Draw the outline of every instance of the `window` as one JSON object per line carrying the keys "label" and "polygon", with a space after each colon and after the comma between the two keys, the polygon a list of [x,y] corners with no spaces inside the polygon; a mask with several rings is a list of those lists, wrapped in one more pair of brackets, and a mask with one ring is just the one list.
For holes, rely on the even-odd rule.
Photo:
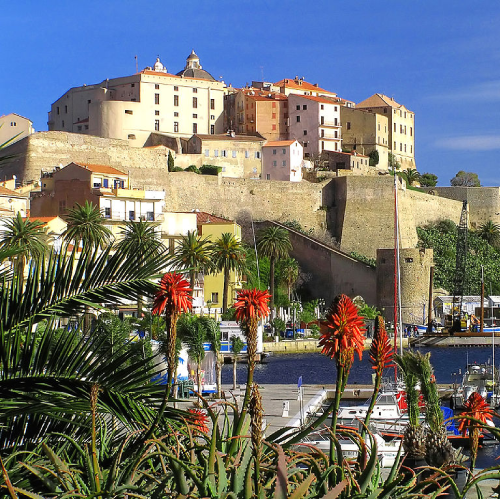
{"label": "window", "polygon": [[194,134],[198,133],[197,132],[197,123],[193,123],[193,129],[192,127],[193,133]]}
{"label": "window", "polygon": [[325,105],[321,104],[320,109],[323,110],[324,110],[324,106]]}
{"label": "window", "polygon": [[397,145],[395,140],[394,142],[394,146],[393,149],[396,150],[397,149]]}
{"label": "window", "polygon": [[276,155],[277,154],[277,150],[275,149],[273,149],[273,155]]}
{"label": "window", "polygon": [[209,149],[205,149],[204,153],[206,158],[207,157],[209,156]]}
{"label": "window", "polygon": [[402,152],[402,143],[400,143],[400,152]]}
{"label": "window", "polygon": [[212,292],[211,296],[211,300],[212,304],[217,304],[219,303],[219,299],[218,296],[219,296],[218,292]]}
{"label": "window", "polygon": [[178,112],[174,112],[174,117],[178,117],[179,115],[179,113]]}
{"label": "window", "polygon": [[104,188],[108,188],[109,184],[109,179],[105,178],[103,180],[103,186]]}
{"label": "window", "polygon": [[[80,125],[77,127],[78,131],[81,131],[82,130],[82,126]],[[12,126],[12,123],[11,124]]]}
{"label": "window", "polygon": [[217,157],[219,156],[219,151],[218,150],[214,150],[214,156]]}
{"label": "window", "polygon": [[159,105],[160,95],[157,93],[155,93],[155,105]]}
{"label": "window", "polygon": [[210,119],[213,120],[215,120],[215,115],[210,115]]}
{"label": "window", "polygon": [[351,122],[347,122],[346,124],[347,128],[347,130],[350,130],[351,128]]}
{"label": "window", "polygon": [[321,137],[325,137],[325,130],[324,129],[320,129],[321,131]]}
{"label": "window", "polygon": [[277,165],[277,161],[275,161],[277,160],[273,161],[273,167],[276,167]]}
{"label": "window", "polygon": [[95,177],[97,178],[94,178],[93,187],[96,188],[100,188],[102,184],[102,180],[103,179]]}
{"label": "window", "polygon": [[232,158],[236,158],[237,156],[237,152],[238,151],[234,150],[232,152]]}
{"label": "window", "polygon": [[384,108],[384,113],[387,113],[387,108]]}
{"label": "window", "polygon": [[282,149],[282,154],[286,154],[286,149]]}
{"label": "window", "polygon": [[245,152],[245,158],[249,158],[249,152],[247,149]]}
{"label": "window", "polygon": [[133,115],[133,111],[131,110],[125,110],[125,114]]}
{"label": "window", "polygon": [[270,174],[266,174],[266,180],[270,180]]}
{"label": "window", "polygon": [[104,218],[111,218],[111,207],[104,207]]}
{"label": "window", "polygon": [[406,148],[407,146],[408,145],[404,144],[404,152],[408,151],[407,150]]}
{"label": "window", "polygon": [[323,124],[325,123],[325,119],[324,116],[321,116],[320,119],[320,124],[324,125]]}
{"label": "window", "polygon": [[276,119],[276,113],[272,113],[272,119]]}
{"label": "window", "polygon": [[62,127],[66,126],[65,125],[65,123],[63,119],[62,121]]}
{"label": "window", "polygon": [[297,105],[296,108],[298,110],[300,110],[300,105]]}
{"label": "window", "polygon": [[128,134],[128,139],[131,140],[135,140],[136,138],[135,134]]}
{"label": "window", "polygon": [[334,111],[337,112],[338,111],[338,107],[336,106],[334,106]]}
{"label": "window", "polygon": [[197,93],[197,88],[193,88],[193,93]]}
{"label": "window", "polygon": [[128,215],[129,220],[135,220],[135,211],[131,210],[129,210],[129,217]]}
{"label": "window", "polygon": [[403,133],[403,126],[404,125],[400,124],[400,133]]}
{"label": "window", "polygon": [[154,221],[154,212],[146,212],[146,220],[149,221]]}
{"label": "window", "polygon": [[160,122],[157,118],[155,121],[155,131],[159,131],[160,129]]}
{"label": "window", "polygon": [[178,86],[174,86],[174,91],[178,91],[178,89],[179,91]]}
{"label": "window", "polygon": [[193,108],[197,108],[197,97],[193,97]]}
{"label": "window", "polygon": [[179,122],[174,122],[174,132],[179,132]]}
{"label": "window", "polygon": [[303,147],[306,148],[308,145],[308,141],[304,141],[303,143]]}
{"label": "window", "polygon": [[282,166],[285,167],[286,167],[286,160],[283,160],[282,162]]}
{"label": "window", "polygon": [[160,114],[159,110],[155,110],[155,116],[159,116]]}
{"label": "window", "polygon": [[64,212],[66,208],[66,200],[60,200],[59,203],[59,213]]}
{"label": "window", "polygon": [[255,152],[255,157],[256,159],[260,159],[261,157],[261,153],[258,151]]}
{"label": "window", "polygon": [[215,99],[210,99],[210,109],[214,110],[215,108]]}
{"label": "window", "polygon": [[411,126],[410,128],[410,136],[414,135],[413,134],[413,130]]}
{"label": "window", "polygon": [[[159,84],[155,84],[155,89],[159,89]],[[134,86],[134,84],[131,85]]]}
{"label": "window", "polygon": [[225,150],[221,150],[221,157],[227,157],[227,151]]}
{"label": "window", "polygon": [[[131,88],[134,88],[135,87],[135,83],[132,83],[131,86]],[[155,88],[157,88],[156,85]]]}
{"label": "window", "polygon": [[300,121],[300,116],[297,116],[296,118],[296,122],[299,123]]}
{"label": "window", "polygon": [[380,131],[380,123],[378,123],[378,131]]}
{"label": "window", "polygon": [[89,125],[85,125],[84,127],[86,131],[87,130],[89,129]]}
{"label": "window", "polygon": [[396,123],[394,123],[394,132],[396,132],[396,127],[397,127]]}
{"label": "window", "polygon": [[177,95],[172,96],[174,97],[174,106],[179,106],[179,96]]}
{"label": "window", "polygon": [[413,262],[413,258],[405,258],[405,262],[407,263],[411,263]]}
{"label": "window", "polygon": [[65,106],[65,111],[66,115],[68,111],[68,107],[66,104]]}
{"label": "window", "polygon": [[307,105],[303,105],[302,109],[305,110],[307,110]]}
{"label": "window", "polygon": [[275,131],[276,129],[276,124],[272,124],[272,130]]}
{"label": "window", "polygon": [[215,133],[215,126],[212,124],[210,127],[210,134],[214,135]]}
{"label": "window", "polygon": [[321,142],[322,146],[321,144],[321,149],[324,150],[324,145],[325,145],[324,141]]}
{"label": "window", "polygon": [[196,119],[197,119],[197,114],[193,114],[193,118]]}
{"label": "window", "polygon": [[336,117],[334,120],[334,125],[336,126],[341,124],[338,123],[338,119]]}
{"label": "window", "polygon": [[306,136],[307,134],[307,130],[303,130],[303,135]]}
{"label": "window", "polygon": [[334,137],[337,138],[338,138],[338,131],[335,131],[334,133]]}
{"label": "window", "polygon": [[57,107],[56,108],[57,115],[61,114],[60,113],[60,109],[61,108]]}

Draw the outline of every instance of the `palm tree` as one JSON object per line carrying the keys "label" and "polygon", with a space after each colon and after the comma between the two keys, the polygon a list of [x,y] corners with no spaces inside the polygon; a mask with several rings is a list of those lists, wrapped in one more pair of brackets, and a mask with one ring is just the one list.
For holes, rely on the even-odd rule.
{"label": "palm tree", "polygon": [[210,247],[212,263],[215,269],[224,273],[223,299],[222,306],[222,313],[227,312],[230,271],[240,272],[244,267],[245,257],[241,243],[237,240],[233,234],[229,233],[223,233]]}
{"label": "palm tree", "polygon": [[[124,253],[129,258],[135,259],[139,256],[144,256],[148,259],[161,254],[167,254],[167,250],[160,237],[156,229],[160,224],[141,220],[137,222],[131,221],[127,221],[124,226],[120,227],[120,239],[115,245],[115,249]],[[141,318],[142,312],[142,294],[137,295],[137,316]]]}
{"label": "palm tree", "polygon": [[284,229],[274,226],[272,226],[265,229],[259,233],[257,247],[260,254],[269,258],[270,260],[270,293],[271,297],[270,302],[270,308],[272,312],[274,310],[275,294],[275,289],[274,285],[275,277],[275,264],[276,260],[288,257],[289,252],[292,248],[289,237],[288,231]]}
{"label": "palm tree", "polygon": [[103,248],[111,242],[113,237],[110,229],[104,225],[105,220],[99,208],[91,202],[85,201],[84,205],[76,203],[74,207],[69,209],[65,218],[67,223],[67,228],[62,235],[65,241],[72,242],[78,248],[81,241],[83,250],[91,250],[98,247]]}
{"label": "palm tree", "polygon": [[291,258],[285,258],[280,262],[279,269],[279,273],[280,281],[286,286],[287,290],[288,299],[290,302],[293,288],[296,286],[297,281],[299,277],[299,264],[295,259]]}
{"label": "palm tree", "polygon": [[197,231],[188,231],[187,235],[183,237],[176,250],[172,259],[172,264],[178,267],[179,270],[185,271],[189,271],[191,295],[193,296],[195,284],[195,279],[198,272],[208,272],[212,267],[209,248],[210,242],[208,238],[203,238],[198,235]]}
{"label": "palm tree", "polygon": [[486,241],[491,245],[498,248],[500,241],[500,225],[496,224],[491,220],[489,220],[480,226],[478,230],[478,236],[479,236]]}
{"label": "palm tree", "polygon": [[412,186],[415,182],[419,180],[420,176],[420,175],[416,169],[408,168],[401,173],[402,176],[406,181],[409,186]]}
{"label": "palm tree", "polygon": [[0,243],[0,248],[4,250],[12,250],[16,251],[15,262],[15,270],[22,284],[24,277],[24,269],[27,259],[38,259],[44,256],[48,250],[47,239],[48,237],[44,225],[41,221],[37,220],[32,221],[28,218],[23,218],[19,212],[15,217],[8,219],[5,223],[5,229],[2,233],[2,239]]}

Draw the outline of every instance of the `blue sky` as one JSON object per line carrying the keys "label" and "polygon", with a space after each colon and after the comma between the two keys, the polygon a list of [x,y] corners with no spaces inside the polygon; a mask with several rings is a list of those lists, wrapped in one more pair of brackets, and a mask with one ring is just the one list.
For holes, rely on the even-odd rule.
{"label": "blue sky", "polygon": [[387,0],[318,0],[312,3],[295,1],[229,1],[113,0],[77,2],[26,0],[22,2],[3,2],[0,16],[2,65],[0,81],[0,115],[13,112],[29,117],[38,131],[47,130],[47,113],[52,103],[71,87],[100,82],[104,79],[134,74],[136,54],[140,69],[152,65],[158,54],[169,71],[175,73],[184,67],[186,57],[194,47],[204,68],[236,87],[260,78],[271,81],[300,76],[349,100],[359,102],[377,92],[392,96],[416,114],[415,148],[418,171],[438,174],[440,185],[446,186],[458,170],[477,172],[483,185],[500,186],[497,163],[500,150],[500,3],[493,1],[416,0],[412,2]]}

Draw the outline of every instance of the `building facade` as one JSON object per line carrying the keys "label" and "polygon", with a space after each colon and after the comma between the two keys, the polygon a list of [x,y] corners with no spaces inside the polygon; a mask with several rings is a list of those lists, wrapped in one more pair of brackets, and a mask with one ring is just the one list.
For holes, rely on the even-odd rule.
{"label": "building facade", "polygon": [[303,157],[303,147],[297,140],[291,141],[270,141],[265,144],[262,149],[262,178],[265,180],[281,181],[300,182],[302,179],[302,167],[304,162]]}
{"label": "building facade", "polygon": [[290,139],[295,139],[301,142],[304,148],[304,157],[308,158],[318,156],[324,151],[342,151],[342,142],[340,112],[340,104],[333,99],[326,97],[320,97],[308,95],[291,94],[288,96],[290,119]]}
{"label": "building facade", "polygon": [[35,132],[31,120],[15,113],[11,113],[6,115],[0,116],[0,145],[6,143],[11,144]]}
{"label": "building facade", "polygon": [[404,106],[398,103],[394,99],[381,94],[374,94],[374,95],[356,105],[356,109],[363,109],[378,114],[387,116],[389,133],[388,142],[388,151],[394,155],[396,161],[400,163],[402,169],[412,168],[416,168],[414,146],[415,148],[415,114]]}
{"label": "building facade", "polygon": [[152,132],[161,133],[183,137],[189,137],[195,133],[216,134],[223,132],[223,120],[225,85],[223,81],[218,81],[200,66],[199,57],[192,51],[186,61],[185,68],[176,74],[170,74],[158,58],[155,64],[134,75],[106,80],[98,84],[72,88],[51,105],[48,122],[49,130],[64,131],[118,139],[128,139],[133,146],[143,147]]}

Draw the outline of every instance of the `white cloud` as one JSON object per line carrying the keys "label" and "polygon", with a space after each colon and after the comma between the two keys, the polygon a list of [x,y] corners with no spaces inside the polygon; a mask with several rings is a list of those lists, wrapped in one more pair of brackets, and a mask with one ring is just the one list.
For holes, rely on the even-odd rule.
{"label": "white cloud", "polygon": [[466,135],[468,136],[460,136],[444,138],[435,141],[434,145],[438,148],[451,150],[474,151],[483,151],[500,150],[500,135],[486,135],[472,136]]}

